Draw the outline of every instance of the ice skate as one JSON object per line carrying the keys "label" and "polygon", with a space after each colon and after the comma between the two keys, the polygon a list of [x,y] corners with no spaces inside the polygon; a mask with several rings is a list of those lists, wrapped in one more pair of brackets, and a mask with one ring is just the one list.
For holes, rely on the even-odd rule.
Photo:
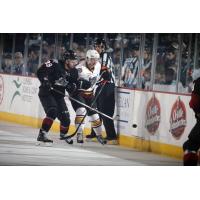
{"label": "ice skate", "polygon": [[83,138],[83,134],[81,133],[77,133],[77,143],[82,144],[84,143]]}
{"label": "ice skate", "polygon": [[106,140],[103,140],[105,139],[101,136],[103,135],[100,135],[96,136],[98,142],[103,145],[106,144]]}
{"label": "ice skate", "polygon": [[52,146],[53,142],[53,140],[49,139],[47,136],[47,132],[40,130],[39,135],[38,135],[36,144],[37,146],[41,145],[48,146]]}
{"label": "ice skate", "polygon": [[66,133],[60,133],[60,140],[65,140],[67,135]]}

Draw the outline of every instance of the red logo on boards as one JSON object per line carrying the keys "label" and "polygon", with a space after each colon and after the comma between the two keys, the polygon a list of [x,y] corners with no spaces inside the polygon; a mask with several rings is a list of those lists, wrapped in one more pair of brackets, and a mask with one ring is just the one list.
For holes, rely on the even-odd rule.
{"label": "red logo on boards", "polygon": [[153,94],[153,96],[149,101],[147,105],[146,112],[146,121],[145,126],[149,133],[153,135],[154,135],[157,130],[159,126],[161,117],[160,116],[161,113],[160,104],[158,100],[155,96],[155,94]]}
{"label": "red logo on boards", "polygon": [[184,104],[183,101],[182,102],[179,96],[178,98],[174,104],[173,104],[170,117],[170,131],[172,135],[175,139],[180,139],[185,129],[186,125],[186,109]]}

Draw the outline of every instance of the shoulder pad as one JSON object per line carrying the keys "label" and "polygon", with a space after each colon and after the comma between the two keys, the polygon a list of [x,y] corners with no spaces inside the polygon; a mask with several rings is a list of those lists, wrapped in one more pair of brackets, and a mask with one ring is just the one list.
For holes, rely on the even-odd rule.
{"label": "shoulder pad", "polygon": [[51,59],[42,64],[43,67],[47,67],[48,68],[54,66],[52,65],[57,65],[58,64],[58,60],[54,59]]}

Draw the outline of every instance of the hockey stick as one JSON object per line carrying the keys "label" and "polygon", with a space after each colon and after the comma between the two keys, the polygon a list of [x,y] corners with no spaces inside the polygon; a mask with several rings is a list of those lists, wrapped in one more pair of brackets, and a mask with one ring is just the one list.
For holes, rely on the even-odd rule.
{"label": "hockey stick", "polygon": [[[77,133],[81,125],[84,121],[88,113],[88,111],[87,109],[86,113],[81,121],[73,134],[70,135],[65,137],[64,139],[66,140],[71,138],[75,136]],[[93,107],[97,100],[102,91],[105,86],[105,83],[101,88],[97,95],[95,97],[91,105],[91,107]]]}
{"label": "hockey stick", "polygon": [[57,90],[52,87],[51,86],[51,90],[56,91],[54,92],[58,92],[57,93],[69,98],[71,100],[89,109],[96,112],[97,113],[103,116],[112,120],[117,120],[116,117],[118,116],[114,117],[114,118],[109,116],[102,112],[98,111],[98,110],[87,105],[81,102],[74,98],[69,95],[67,95]]}

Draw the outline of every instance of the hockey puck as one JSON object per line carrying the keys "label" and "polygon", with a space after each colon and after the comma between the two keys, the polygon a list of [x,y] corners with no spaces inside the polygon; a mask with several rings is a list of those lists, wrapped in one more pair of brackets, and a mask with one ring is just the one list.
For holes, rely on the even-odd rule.
{"label": "hockey puck", "polygon": [[133,124],[132,126],[133,128],[137,128],[137,124]]}

